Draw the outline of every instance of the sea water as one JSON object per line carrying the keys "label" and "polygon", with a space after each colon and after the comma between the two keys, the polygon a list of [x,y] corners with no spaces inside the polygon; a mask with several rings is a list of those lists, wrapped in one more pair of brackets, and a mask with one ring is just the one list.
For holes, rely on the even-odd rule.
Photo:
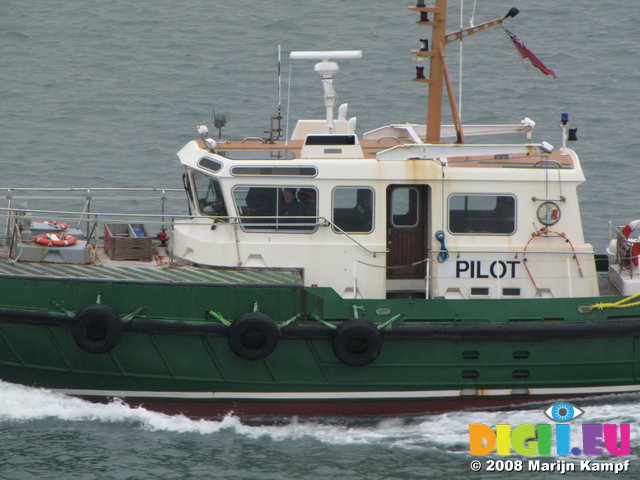
{"label": "sea water", "polygon": [[[405,9],[411,2],[382,0],[254,1],[155,0],[151,2],[47,0],[4,0],[0,6],[0,105],[2,113],[0,136],[0,187],[48,186],[179,187],[181,170],[174,153],[196,134],[195,126],[207,123],[214,134],[213,115],[228,114],[223,137],[263,136],[278,105],[277,45],[282,44],[282,110],[290,133],[297,118],[323,118],[322,90],[311,61],[288,62],[290,50],[363,49],[363,59],[341,61],[335,84],[340,103],[349,102],[350,116],[357,116],[359,133],[390,123],[425,122],[426,86],[411,82],[416,69],[408,50],[419,48],[419,38],[429,36],[429,29],[415,25],[418,15]],[[0,479],[391,479],[516,477],[515,473],[470,471],[468,424],[535,424],[543,422],[545,405],[514,409],[364,420],[286,418],[267,425],[249,423],[231,415],[216,421],[193,420],[133,409],[119,403],[96,405],[44,391],[0,383]],[[580,141],[572,145],[580,154],[587,181],[580,191],[585,237],[602,253],[608,242],[609,224],[620,225],[640,216],[637,165],[640,86],[636,2],[563,2],[544,0],[515,4],[493,0],[464,1],[464,26],[502,16],[514,4],[522,12],[507,24],[559,78],[546,77],[519,58],[500,26],[465,40],[463,47],[462,119],[464,123],[518,123],[526,116],[538,122],[533,139],[560,146],[559,114],[567,111]],[[581,401],[583,423],[631,423],[631,468],[619,476],[640,477],[639,395]],[[459,46],[453,43],[448,50],[450,70],[458,91]],[[581,473],[532,473],[516,475],[529,478],[579,478]],[[460,1],[450,0],[450,31],[460,23]],[[588,478],[611,478],[611,474],[592,472]]]}
{"label": "sea water", "polygon": [[[547,422],[542,406],[485,411],[472,411],[398,418],[356,420],[331,418],[311,419],[285,418],[265,423],[244,422],[231,414],[219,420],[197,420],[151,412],[141,408],[133,409],[118,402],[106,405],[91,403],[50,392],[0,382],[0,477],[14,480],[40,478],[92,479],[358,479],[487,478],[495,478],[495,473],[471,472],[469,450],[469,424],[520,424]],[[638,395],[615,398],[603,397],[579,402],[585,412],[581,423],[632,423],[632,455],[624,458],[630,460],[631,468],[626,475],[637,476],[639,459],[637,453],[640,443]]]}

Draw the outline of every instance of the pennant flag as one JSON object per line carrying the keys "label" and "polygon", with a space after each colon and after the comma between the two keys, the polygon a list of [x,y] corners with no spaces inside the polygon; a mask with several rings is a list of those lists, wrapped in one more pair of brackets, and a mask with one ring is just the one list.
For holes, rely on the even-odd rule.
{"label": "pennant flag", "polygon": [[505,29],[505,31],[510,38],[513,42],[516,48],[522,57],[529,60],[533,65],[546,75],[550,75],[557,79],[557,76],[554,71],[545,66],[531,50],[514,34],[510,30]]}

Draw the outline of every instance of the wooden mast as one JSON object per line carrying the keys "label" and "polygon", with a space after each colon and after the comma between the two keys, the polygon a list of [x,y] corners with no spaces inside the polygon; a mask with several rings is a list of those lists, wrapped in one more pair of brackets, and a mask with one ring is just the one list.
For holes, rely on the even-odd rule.
{"label": "wooden mast", "polygon": [[[446,33],[447,0],[435,0],[435,6],[426,7],[423,0],[417,0],[417,7],[407,7],[411,10],[420,12],[420,21],[416,22],[420,25],[433,27],[430,50],[426,44],[421,50],[414,50],[410,52],[418,57],[429,58],[430,62],[429,71],[429,78],[425,78],[422,72],[423,67],[416,67],[421,69],[413,80],[429,84],[426,128],[426,143],[441,143],[440,134],[441,136],[443,88],[446,84],[448,98],[457,135],[457,143],[464,143],[464,136],[456,102],[446,62],[445,49],[447,44],[503,23],[508,18],[513,17],[518,14],[518,8],[511,8],[505,16],[474,26],[449,33]],[[428,17],[429,13],[433,15],[432,21]]]}
{"label": "wooden mast", "polygon": [[447,0],[436,0],[436,5],[433,11],[433,26],[431,44],[431,50],[433,53],[430,57],[429,77],[430,79],[428,95],[426,143],[440,143],[440,138],[442,118],[443,84],[443,80],[445,68],[445,55],[444,57],[445,44],[444,40],[446,32],[446,18]]}
{"label": "wooden mast", "polygon": [[[435,0],[435,6],[426,7],[423,0],[418,0],[418,6],[409,8],[410,10],[419,11],[421,16],[418,25],[432,26],[431,48],[424,47],[420,50],[412,50],[413,54],[419,57],[429,57],[429,78],[418,77],[414,80],[429,83],[426,125],[426,143],[441,143],[440,137],[441,133],[443,91],[445,80],[448,75],[445,56],[446,37],[446,20],[447,0]],[[458,142],[462,141],[462,134],[454,98],[449,84],[448,86],[449,100],[451,105],[458,136]],[[433,15],[432,19],[427,18],[429,14]]]}

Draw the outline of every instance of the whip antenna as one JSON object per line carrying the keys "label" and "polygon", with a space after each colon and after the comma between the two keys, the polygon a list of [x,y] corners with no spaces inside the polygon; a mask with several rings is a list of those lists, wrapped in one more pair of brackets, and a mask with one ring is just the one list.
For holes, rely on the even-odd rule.
{"label": "whip antenna", "polygon": [[282,114],[281,113],[281,100],[282,102],[281,95],[281,46],[279,43],[278,48],[278,62],[277,66],[278,84],[278,115]]}
{"label": "whip antenna", "polygon": [[282,133],[281,122],[282,119],[281,110],[282,97],[281,92],[281,44],[278,45],[277,64],[278,90],[278,97],[277,114],[271,117],[270,128],[269,130],[264,132],[269,134],[268,142],[272,144],[275,140],[280,138]]}

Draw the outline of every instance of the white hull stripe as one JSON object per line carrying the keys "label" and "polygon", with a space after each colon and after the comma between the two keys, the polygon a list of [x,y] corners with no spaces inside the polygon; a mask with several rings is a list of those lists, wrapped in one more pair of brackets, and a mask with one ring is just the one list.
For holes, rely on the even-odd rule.
{"label": "white hull stripe", "polygon": [[503,396],[525,396],[593,394],[623,393],[640,392],[640,385],[617,385],[619,386],[542,388],[494,389],[480,389],[417,391],[373,391],[351,392],[187,392],[153,391],[123,391],[72,389],[52,389],[53,391],[75,396],[94,397],[139,398],[189,399],[198,400],[315,400],[386,399],[390,400],[459,397],[467,398],[472,397]]}

